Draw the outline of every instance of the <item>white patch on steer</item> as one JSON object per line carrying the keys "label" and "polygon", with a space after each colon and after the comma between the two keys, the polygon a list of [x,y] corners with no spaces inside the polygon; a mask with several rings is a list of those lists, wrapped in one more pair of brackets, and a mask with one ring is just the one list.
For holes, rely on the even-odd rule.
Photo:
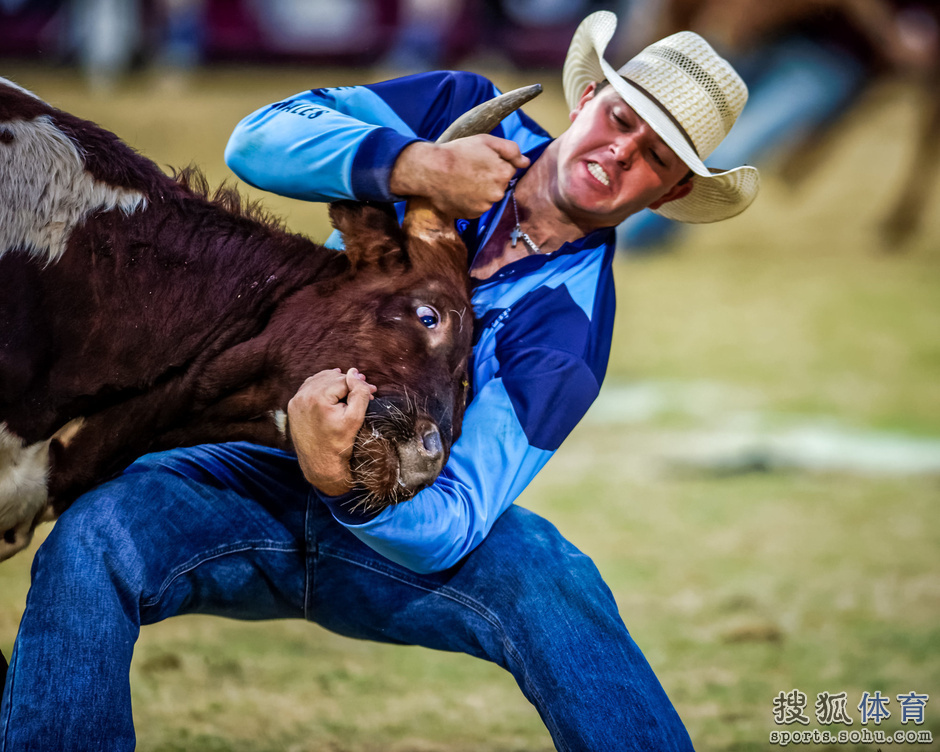
{"label": "white patch on steer", "polygon": [[0,140],[0,256],[13,249],[21,248],[49,262],[54,262],[64,253],[71,231],[94,211],[120,209],[128,214],[146,207],[146,197],[138,191],[112,186],[97,180],[85,170],[80,152],[75,143],[59,129],[47,114],[30,121],[0,122],[0,134],[7,133],[13,136],[12,141]]}
{"label": "white patch on steer", "polygon": [[[33,530],[47,503],[47,484],[49,469],[49,439],[28,445],[19,437],[8,430],[5,423],[0,423],[0,562],[26,547],[32,537]],[[13,535],[13,540],[6,540],[5,535]]]}
{"label": "white patch on steer", "polygon": [[285,411],[278,409],[270,412],[270,414],[274,422],[275,426],[282,438],[287,439],[288,421],[288,416]]}

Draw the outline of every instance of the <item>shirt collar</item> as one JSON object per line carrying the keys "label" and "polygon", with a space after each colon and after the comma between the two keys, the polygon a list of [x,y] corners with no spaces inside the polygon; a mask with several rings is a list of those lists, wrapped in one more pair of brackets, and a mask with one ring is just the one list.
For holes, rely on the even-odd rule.
{"label": "shirt collar", "polygon": [[[615,227],[597,229],[578,239],[564,244],[557,250],[548,254],[534,254],[517,260],[508,264],[486,280],[473,280],[473,287],[512,276],[529,274],[539,269],[554,258],[598,247],[608,243],[615,244]],[[468,223],[461,234],[468,248],[468,266],[472,264],[474,258],[499,222],[509,202],[508,190],[502,200],[494,205],[479,218]],[[531,167],[551,142],[546,141],[524,153],[530,160],[529,167],[518,169],[514,177],[514,182],[518,181]]]}

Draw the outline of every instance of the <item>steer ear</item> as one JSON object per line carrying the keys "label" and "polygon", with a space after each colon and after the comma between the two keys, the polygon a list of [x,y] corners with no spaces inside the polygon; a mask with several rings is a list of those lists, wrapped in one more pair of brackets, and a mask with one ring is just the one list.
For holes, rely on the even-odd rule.
{"label": "steer ear", "polygon": [[459,275],[466,274],[467,264],[467,249],[454,227],[454,220],[438,213],[429,200],[417,197],[408,200],[402,228],[407,239],[408,260],[413,267],[422,270],[436,270],[441,273],[448,266]]}
{"label": "steer ear", "polygon": [[388,270],[406,264],[403,249],[404,236],[392,205],[375,203],[362,203],[350,201],[343,201],[330,204],[329,213],[332,224],[343,236],[347,256],[353,269],[358,271],[368,267],[384,270]]}

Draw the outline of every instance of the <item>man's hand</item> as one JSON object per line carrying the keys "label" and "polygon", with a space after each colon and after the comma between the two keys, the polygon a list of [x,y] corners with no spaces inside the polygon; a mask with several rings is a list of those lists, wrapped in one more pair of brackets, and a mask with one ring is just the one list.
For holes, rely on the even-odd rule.
{"label": "man's hand", "polygon": [[528,166],[530,160],[521,153],[517,143],[483,133],[442,144],[423,142],[412,143],[403,150],[396,161],[390,179],[390,191],[400,196],[419,196],[428,198],[439,212],[449,217],[473,218],[481,215],[502,198],[517,169]]}
{"label": "man's hand", "polygon": [[351,481],[349,463],[356,434],[362,425],[368,405],[376,390],[357,369],[351,368],[345,375],[339,368],[320,372],[308,378],[288,404],[288,424],[291,438],[305,477],[313,485],[327,495],[337,496],[351,489]]}

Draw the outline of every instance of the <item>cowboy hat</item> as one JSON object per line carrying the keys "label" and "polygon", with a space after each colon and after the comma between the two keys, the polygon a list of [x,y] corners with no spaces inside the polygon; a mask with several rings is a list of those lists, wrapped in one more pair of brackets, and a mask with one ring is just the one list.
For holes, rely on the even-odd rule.
{"label": "cowboy hat", "polygon": [[686,196],[662,204],[655,212],[670,219],[693,223],[715,222],[737,215],[750,205],[759,190],[759,174],[756,168],[747,165],[728,170],[709,169],[703,162],[728,133],[747,101],[747,87],[735,71],[701,36],[689,31],[679,32],[648,46],[616,72],[603,56],[617,26],[617,15],[608,11],[598,11],[584,18],[574,34],[563,69],[563,87],[568,107],[574,110],[589,84],[606,79],[620,95],[649,125],[693,172],[692,189]]}

